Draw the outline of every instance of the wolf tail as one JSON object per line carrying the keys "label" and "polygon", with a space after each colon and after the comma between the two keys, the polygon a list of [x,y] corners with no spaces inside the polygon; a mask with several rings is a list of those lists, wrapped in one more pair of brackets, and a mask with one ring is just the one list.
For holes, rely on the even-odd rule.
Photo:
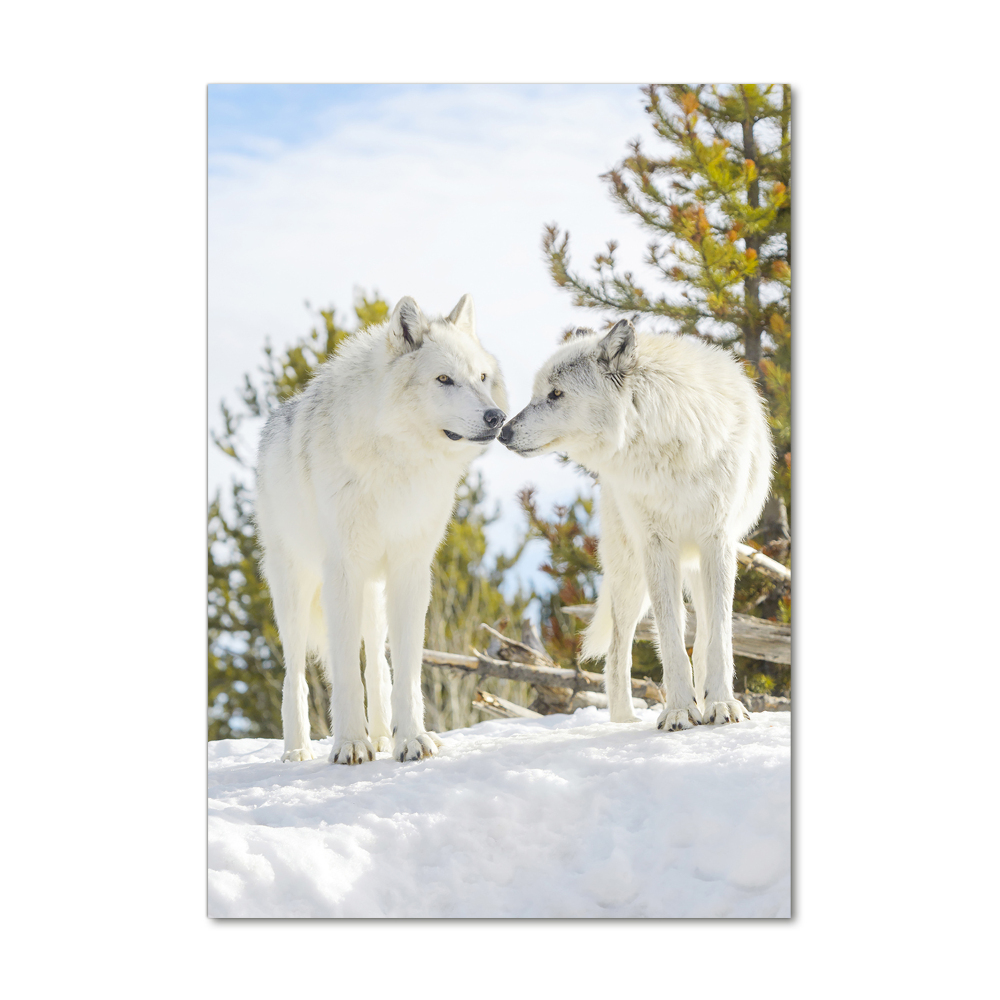
{"label": "wolf tail", "polygon": [[594,615],[584,634],[584,638],[580,656],[580,661],[595,660],[605,656],[610,646],[613,627],[610,599],[602,599],[603,591],[598,596]]}
{"label": "wolf tail", "polygon": [[[606,655],[610,647],[613,630],[613,620],[611,608],[611,599],[606,582],[598,596],[593,617],[585,632],[579,661],[600,659]],[[643,599],[640,618],[648,612],[651,603],[648,592]]]}

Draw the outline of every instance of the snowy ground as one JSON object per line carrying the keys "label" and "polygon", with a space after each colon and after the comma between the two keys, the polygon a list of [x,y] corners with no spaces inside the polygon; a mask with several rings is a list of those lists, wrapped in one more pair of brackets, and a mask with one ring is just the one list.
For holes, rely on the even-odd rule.
{"label": "snowy ground", "polygon": [[209,916],[222,917],[779,917],[790,915],[790,713],[758,713],[745,723],[666,733],[655,731],[655,710],[641,711],[639,725],[611,725],[606,710],[590,708],[536,720],[496,720],[448,733],[438,757],[401,765],[385,753],[372,763],[351,767],[330,765],[324,757],[310,762],[280,763],[281,742],[259,738],[209,743]]}

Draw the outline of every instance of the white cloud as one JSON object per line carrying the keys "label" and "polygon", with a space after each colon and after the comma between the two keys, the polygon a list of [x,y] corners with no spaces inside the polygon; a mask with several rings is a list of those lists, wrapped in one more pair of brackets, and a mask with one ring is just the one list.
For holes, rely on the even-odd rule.
{"label": "white cloud", "polygon": [[[633,221],[616,210],[599,175],[621,159],[632,137],[650,138],[638,87],[584,85],[541,87],[482,86],[394,91],[360,109],[342,105],[320,115],[315,139],[289,146],[249,136],[242,147],[257,154],[214,153],[209,188],[209,400],[212,425],[220,398],[233,399],[244,372],[257,368],[266,336],[279,348],[305,334],[312,323],[303,300],[321,307],[333,302],[345,319],[357,285],[393,300],[411,293],[427,312],[448,311],[465,291],[474,295],[481,341],[500,359],[514,413],[528,401],[533,373],[556,346],[559,333],[573,322],[598,322],[596,313],[571,307],[570,295],[554,286],[540,255],[542,225],[556,220],[571,231],[575,264],[584,266],[610,237],[620,241],[619,259],[638,273],[646,238]],[[477,464],[504,515],[491,531],[491,543],[505,549],[513,542],[519,517],[514,494],[525,483],[537,485],[543,510],[578,493],[583,480],[552,456],[523,461],[495,444]],[[234,464],[211,448],[209,488],[227,483],[236,470]]]}

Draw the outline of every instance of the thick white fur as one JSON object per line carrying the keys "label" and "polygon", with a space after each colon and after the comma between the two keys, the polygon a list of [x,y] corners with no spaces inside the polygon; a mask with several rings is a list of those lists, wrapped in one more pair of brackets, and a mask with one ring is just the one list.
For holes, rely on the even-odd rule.
{"label": "thick white fur", "polygon": [[[736,545],[757,521],[768,493],[772,463],[772,446],[762,399],[732,354],[692,338],[636,334],[629,321],[621,321],[604,337],[585,330],[561,347],[536,375],[531,402],[504,429],[500,440],[522,456],[560,451],[599,476],[601,525],[599,554],[604,576],[595,616],[586,633],[582,654],[584,660],[606,655],[605,676],[612,722],[636,722],[631,703],[631,650],[636,624],[652,603],[664,676],[665,709],[658,721],[659,728],[682,729],[701,722],[741,722],[745,712],[733,694],[732,603],[736,571]],[[684,589],[690,593],[698,617],[692,669],[684,645]]]}
{"label": "thick white fur", "polygon": [[[430,594],[430,565],[453,509],[456,487],[470,463],[499,432],[508,403],[497,360],[478,343],[472,299],[466,294],[448,317],[428,321],[411,298],[401,299],[387,323],[352,335],[316,373],[305,389],[272,413],[262,434],[257,473],[256,523],[264,551],[263,568],[270,588],[285,661],[282,709],[285,760],[312,760],[305,667],[307,649],[319,654],[331,689],[332,762],[351,764],[373,759],[376,751],[393,749],[399,761],[432,755],[441,742],[425,730],[420,679],[425,620]],[[362,639],[366,650],[365,685],[358,666]],[[392,684],[384,650],[388,632],[394,679]]]}

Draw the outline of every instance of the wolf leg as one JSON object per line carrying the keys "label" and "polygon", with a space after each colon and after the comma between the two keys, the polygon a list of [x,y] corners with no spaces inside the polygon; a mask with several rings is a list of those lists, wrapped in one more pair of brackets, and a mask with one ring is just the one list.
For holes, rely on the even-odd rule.
{"label": "wolf leg", "polygon": [[391,681],[385,650],[387,630],[384,583],[377,581],[370,581],[365,584],[363,596],[362,629],[365,651],[365,686],[367,694],[367,708],[369,737],[377,752],[392,752],[390,711]]}
{"label": "wolf leg", "polygon": [[354,764],[375,759],[375,749],[368,737],[364,706],[364,692],[360,666],[361,622],[363,584],[349,572],[344,559],[332,555],[324,562],[322,600],[329,650],[327,662],[332,687],[330,708],[331,726],[334,735],[333,748],[329,759],[331,763]]}
{"label": "wolf leg", "polygon": [[279,551],[271,550],[266,557],[265,573],[272,596],[275,618],[281,643],[285,669],[281,709],[284,746],[282,761],[297,761],[315,759],[311,746],[308,707],[308,683],[306,677],[306,649],[311,595],[298,577],[290,561]]}
{"label": "wolf leg", "polygon": [[601,502],[602,531],[599,546],[600,558],[605,570],[599,602],[610,602],[612,625],[610,646],[605,661],[604,673],[609,705],[610,721],[616,723],[638,722],[632,706],[631,678],[632,646],[635,630],[647,599],[645,580],[636,568],[641,564],[629,541],[609,488],[605,484]]}
{"label": "wolf leg", "polygon": [[647,547],[645,557],[647,581],[657,624],[659,657],[663,666],[663,680],[665,707],[657,722],[658,729],[675,730],[690,728],[702,721],[693,682],[692,669],[684,643],[685,611],[683,601],[682,582],[678,547],[669,540],[654,537]]}
{"label": "wolf leg", "polygon": [[426,614],[430,597],[430,554],[424,559],[417,559],[390,567],[386,588],[389,636],[393,667],[393,681],[391,695],[393,733],[395,740],[394,755],[398,761],[415,760],[433,755],[441,744],[436,735],[425,731],[421,683],[422,653]]}
{"label": "wolf leg", "polygon": [[703,627],[706,631],[705,650],[706,678],[702,690],[705,698],[704,719],[706,723],[740,722],[746,718],[745,709],[735,697],[733,687],[734,668],[732,645],[732,607],[737,565],[735,544],[727,538],[716,536],[701,544],[700,573],[705,609],[697,608],[699,639]]}
{"label": "wolf leg", "polygon": [[701,577],[700,569],[685,569],[685,582],[690,591],[696,614],[697,624],[692,658],[694,685],[700,707],[706,694],[707,654],[709,631],[708,623],[710,618]]}

